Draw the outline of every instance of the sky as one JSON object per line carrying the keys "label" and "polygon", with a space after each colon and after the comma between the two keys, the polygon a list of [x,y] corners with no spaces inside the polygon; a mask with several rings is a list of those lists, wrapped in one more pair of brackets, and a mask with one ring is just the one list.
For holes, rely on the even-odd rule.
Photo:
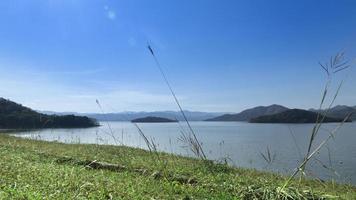
{"label": "sky", "polygon": [[[350,63],[354,65],[356,56],[356,1],[338,0],[333,1],[323,0],[278,1],[252,0],[245,1],[235,0],[152,0],[148,1],[127,0],[0,0],[0,96],[17,102],[37,110],[64,112],[101,112],[95,102],[98,98],[105,112],[175,110],[178,109],[154,61],[147,48],[148,43],[152,46],[165,73],[184,109],[197,111],[220,112],[238,112],[244,109],[262,105],[279,104],[293,108],[318,108],[326,77],[318,62],[326,62],[338,52],[343,51]],[[356,71],[354,66],[333,77],[333,90],[341,79],[345,81],[335,104],[356,105]]]}

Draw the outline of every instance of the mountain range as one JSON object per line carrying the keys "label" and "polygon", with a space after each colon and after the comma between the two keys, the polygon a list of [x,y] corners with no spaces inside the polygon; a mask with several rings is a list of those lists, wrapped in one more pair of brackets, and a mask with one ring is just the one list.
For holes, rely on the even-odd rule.
{"label": "mountain range", "polygon": [[[355,113],[349,118],[352,120],[356,120],[356,106],[355,106],[337,105],[329,110],[327,116],[337,118],[344,118],[350,113]],[[308,109],[311,111],[316,112],[325,112],[325,110]]]}
{"label": "mountain range", "polygon": [[[99,121],[130,121],[134,119],[148,117],[152,116],[157,117],[166,118],[174,120],[183,121],[184,119],[182,116],[181,112],[175,111],[164,111],[142,112],[129,112],[107,113],[84,113],[66,112],[60,113],[62,112],[40,111],[41,113],[50,114],[63,115],[74,114],[80,116],[88,116],[88,117],[97,119]],[[188,111],[184,111],[185,114],[189,121],[201,121],[219,116],[225,113],[220,112],[206,112]]]}
{"label": "mountain range", "polygon": [[[189,121],[250,121],[250,120],[261,116],[277,114],[291,109],[281,105],[274,104],[267,106],[259,106],[252,108],[244,110],[239,113],[206,112],[188,111],[184,111]],[[147,117],[151,116],[171,119],[180,121],[184,120],[180,112],[176,111],[165,111],[143,112],[130,112],[108,113],[75,113],[69,112],[61,113],[46,111],[42,111],[42,113],[50,114],[63,115],[73,114],[81,116],[87,116],[91,118],[97,119],[99,121],[130,121],[134,119]],[[356,120],[356,106],[349,106],[339,105],[330,109],[327,116],[331,118],[341,119],[346,117],[350,112],[355,112],[355,115],[352,115],[351,120]],[[316,113],[324,110],[309,109],[309,111]]]}

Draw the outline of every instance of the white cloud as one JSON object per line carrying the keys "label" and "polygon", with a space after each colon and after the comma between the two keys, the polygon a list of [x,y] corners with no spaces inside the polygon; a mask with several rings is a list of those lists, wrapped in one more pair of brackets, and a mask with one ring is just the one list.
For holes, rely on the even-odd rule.
{"label": "white cloud", "polygon": [[59,78],[53,78],[53,76],[65,76],[70,72],[56,73],[41,73],[29,70],[23,70],[16,68],[3,68],[0,77],[0,96],[14,101],[37,110],[43,110],[65,112],[63,111],[86,112],[100,112],[95,102],[96,98],[100,100],[106,112],[122,111],[128,110],[133,111],[168,110],[177,108],[173,100],[169,93],[154,93],[137,89],[131,87],[117,88],[117,83],[111,84],[109,81],[105,87],[108,89],[93,88],[87,85],[74,86],[62,83]]}
{"label": "white cloud", "polygon": [[116,18],[116,13],[114,11],[110,10],[107,12],[107,17],[111,20],[115,20]]}
{"label": "white cloud", "polygon": [[98,99],[101,103],[103,107],[105,112],[130,111],[140,111],[157,110],[176,109],[172,98],[170,95],[160,94],[155,94],[137,90],[116,90],[111,92],[103,93],[94,93],[72,94],[65,97],[71,102],[70,106],[74,105],[81,110],[85,112],[100,112],[94,100]]}
{"label": "white cloud", "polygon": [[110,9],[110,7],[106,5],[105,4],[104,8],[107,18],[111,20],[115,20],[116,18],[116,12],[114,10]]}

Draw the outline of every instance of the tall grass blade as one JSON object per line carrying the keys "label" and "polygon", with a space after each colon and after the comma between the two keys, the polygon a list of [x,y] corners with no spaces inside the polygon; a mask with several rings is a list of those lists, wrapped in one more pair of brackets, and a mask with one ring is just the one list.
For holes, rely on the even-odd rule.
{"label": "tall grass blade", "polygon": [[323,146],[325,146],[330,139],[334,138],[336,133],[344,123],[348,121],[353,113],[348,114],[343,120],[335,129],[330,132],[329,136],[325,139],[312,151],[313,144],[315,143],[315,139],[320,130],[321,127],[326,117],[329,113],[340,91],[343,84],[343,79],[339,84],[336,91],[333,96],[327,108],[323,111],[322,109],[326,99],[333,75],[349,67],[348,61],[344,62],[344,54],[345,53],[341,52],[330,58],[330,62],[323,65],[319,63],[327,75],[327,82],[325,86],[320,104],[318,113],[317,118],[310,137],[306,154],[302,163],[297,167],[295,171],[285,183],[282,188],[283,190],[287,186],[294,177],[300,172],[304,172],[305,168],[307,164]]}
{"label": "tall grass blade", "polygon": [[195,148],[195,151],[193,151],[197,156],[203,159],[207,159],[200,142],[196,136],[196,135],[188,120],[184,111],[180,103],[177,98],[175,93],[171,86],[165,73],[161,65],[152,48],[148,43],[147,47],[150,53],[154,59],[157,67],[158,68],[160,72],[162,77],[163,77],[164,81],[168,87],[182,115],[191,133],[191,136],[194,138],[187,140],[191,143],[190,144],[194,146],[193,148]]}
{"label": "tall grass blade", "polygon": [[[117,144],[120,143],[118,144],[123,145],[122,141],[119,141],[118,143],[118,141],[114,134],[114,131],[113,131],[111,126],[108,120],[105,120],[106,124],[109,129],[110,133],[103,132],[105,133],[112,137],[115,143]],[[98,99],[96,99],[96,103],[98,106],[102,114],[104,114],[104,111]]]}

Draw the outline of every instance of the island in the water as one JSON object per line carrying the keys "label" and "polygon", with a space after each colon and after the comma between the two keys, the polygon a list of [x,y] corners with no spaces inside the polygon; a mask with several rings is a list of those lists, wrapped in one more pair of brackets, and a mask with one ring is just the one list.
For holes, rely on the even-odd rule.
{"label": "island in the water", "polygon": [[0,98],[0,129],[29,129],[52,128],[81,128],[94,127],[99,125],[96,120],[85,116],[65,115],[60,116],[58,115],[50,115],[39,113],[31,109],[4,98]]}
{"label": "island in the water", "polygon": [[131,121],[131,122],[138,123],[166,123],[179,122],[176,120],[174,120],[166,118],[150,116],[147,117],[139,118],[132,120]]}
{"label": "island in the water", "polygon": [[[299,109],[289,109],[289,110],[279,113],[271,115],[267,115],[254,118],[250,119],[249,122],[252,123],[314,123],[317,121],[318,113],[310,111]],[[341,118],[323,117],[321,117],[323,118],[322,122],[324,123],[337,122],[341,122],[345,120]],[[351,122],[351,119],[347,119],[346,122]]]}

